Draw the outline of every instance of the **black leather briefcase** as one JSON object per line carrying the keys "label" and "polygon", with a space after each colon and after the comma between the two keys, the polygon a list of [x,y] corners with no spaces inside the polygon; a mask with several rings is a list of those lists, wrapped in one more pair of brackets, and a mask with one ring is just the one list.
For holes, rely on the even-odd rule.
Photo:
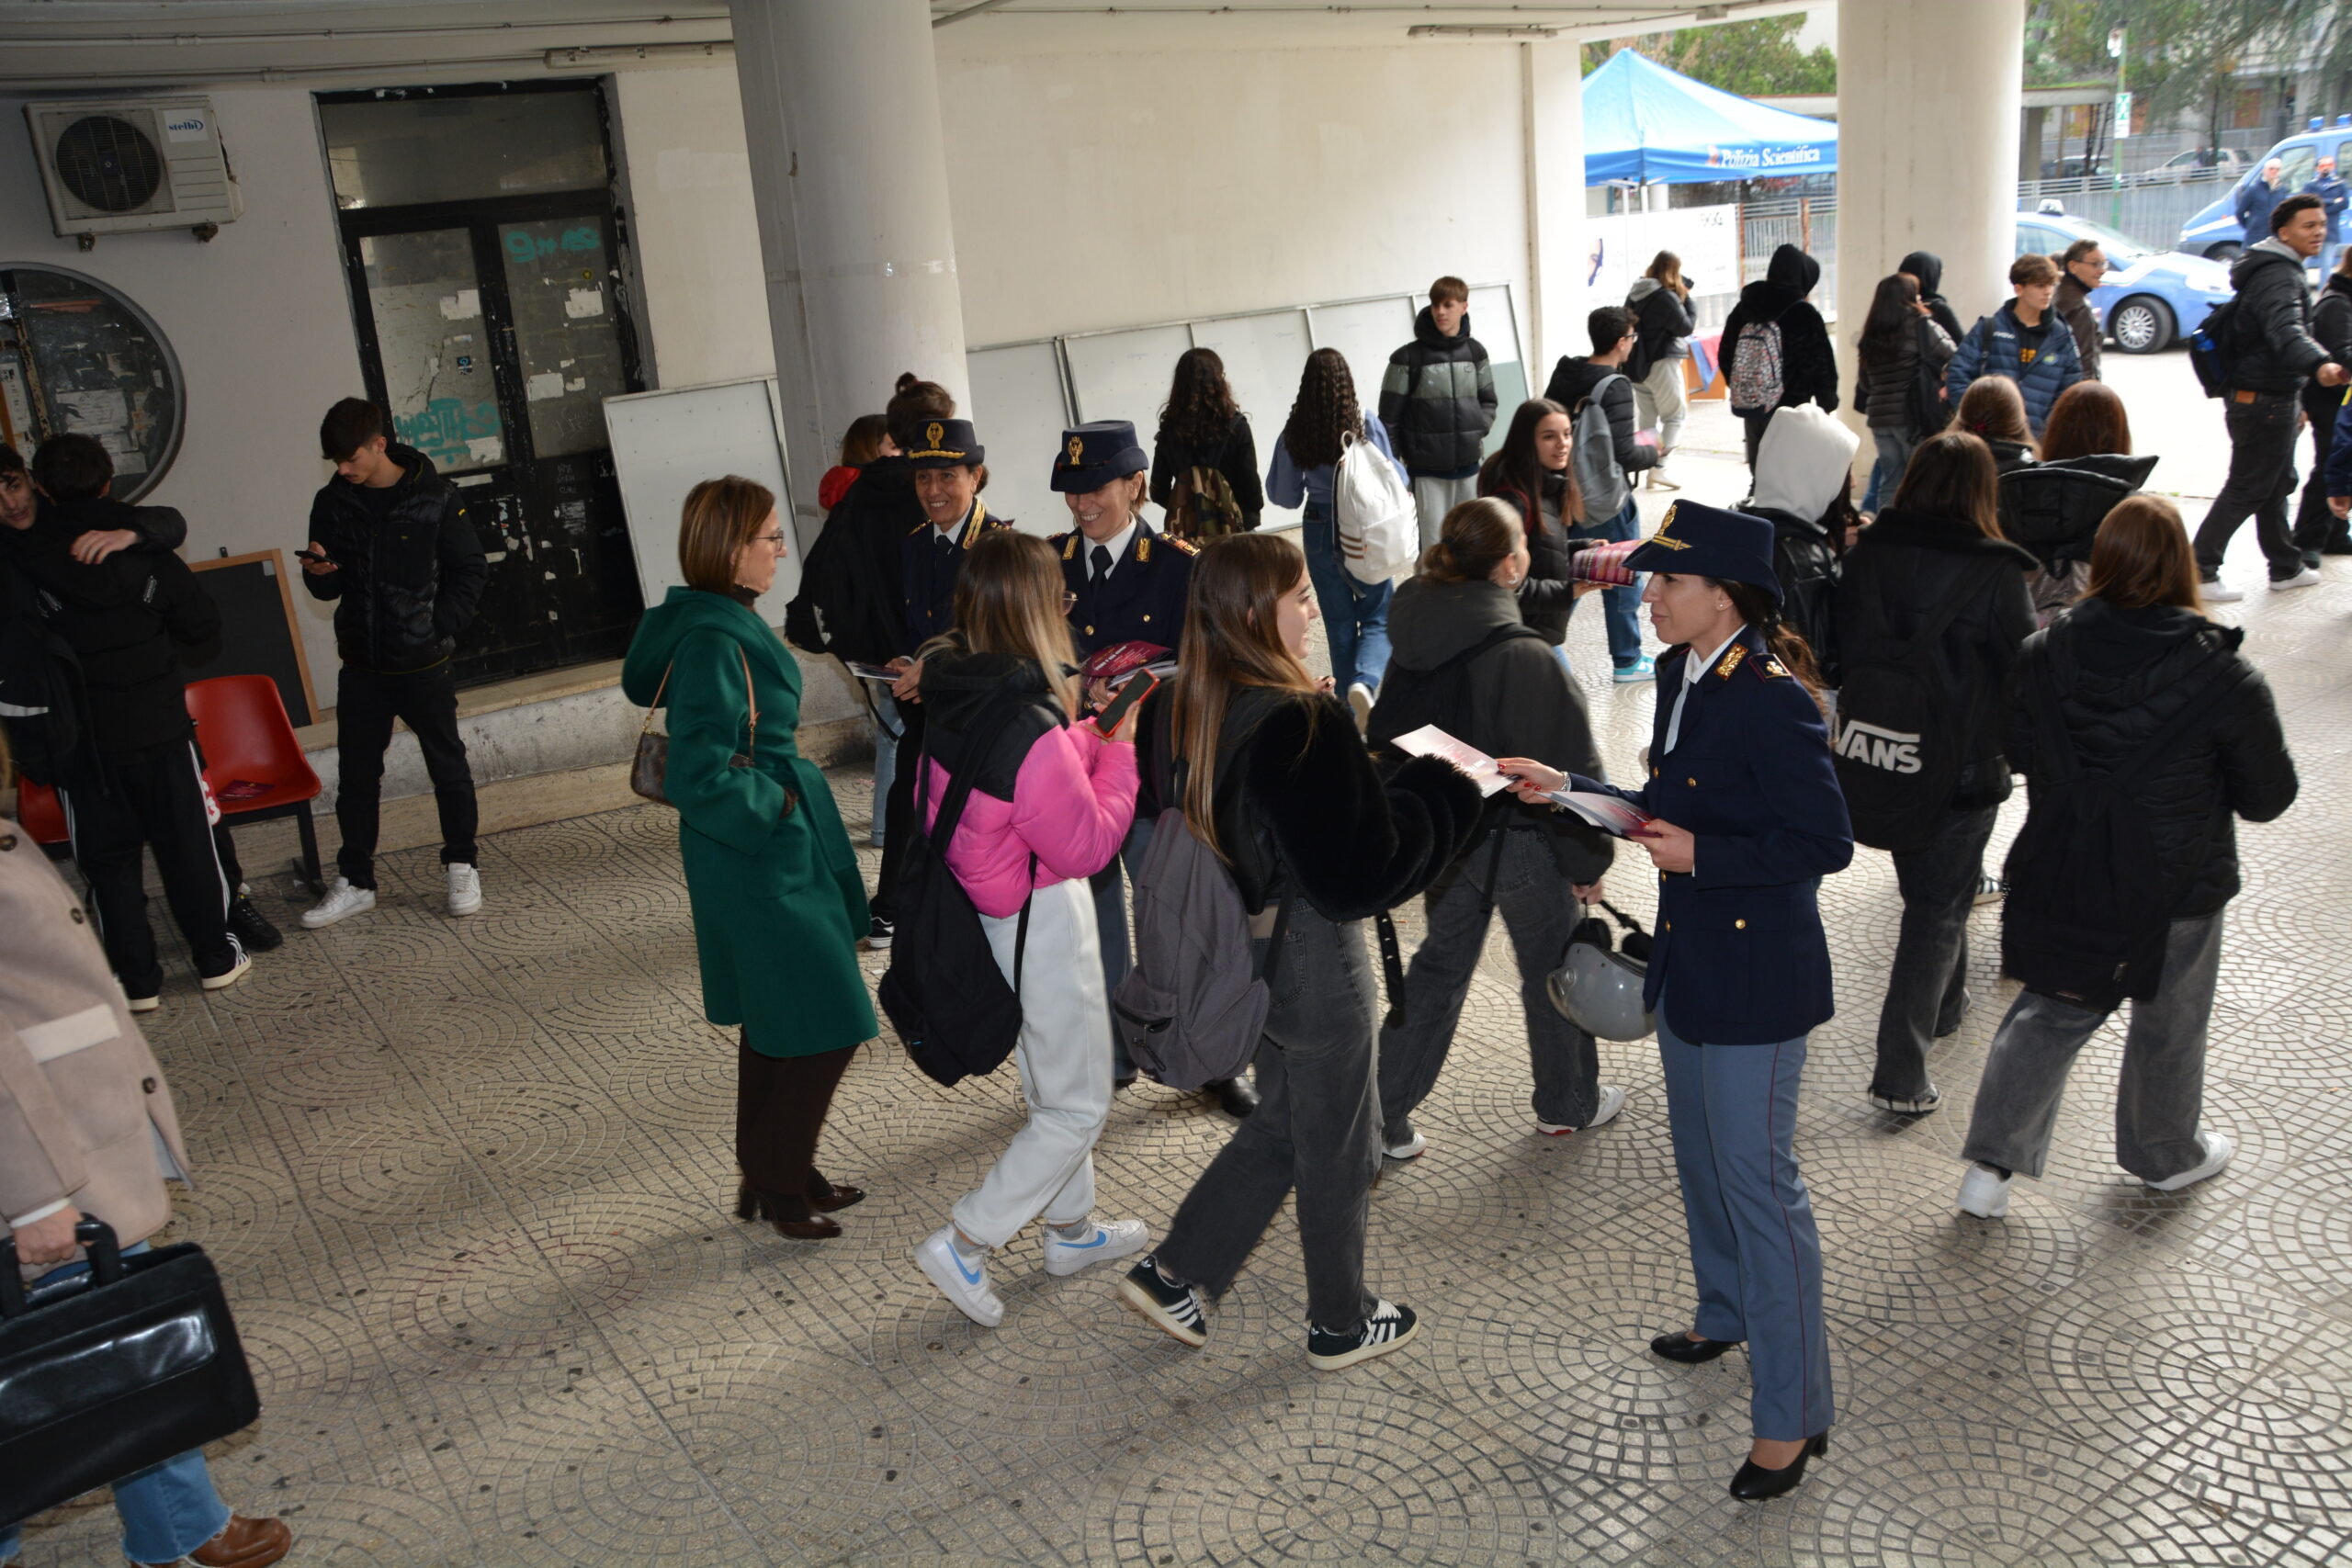
{"label": "black leather briefcase", "polygon": [[15,1243],[0,1240],[0,1522],[17,1521],[240,1429],[259,1414],[256,1390],[216,1271],[198,1246],[184,1243],[124,1258],[111,1226],[85,1217],[75,1232],[92,1265],[89,1276],[27,1292],[20,1280]]}

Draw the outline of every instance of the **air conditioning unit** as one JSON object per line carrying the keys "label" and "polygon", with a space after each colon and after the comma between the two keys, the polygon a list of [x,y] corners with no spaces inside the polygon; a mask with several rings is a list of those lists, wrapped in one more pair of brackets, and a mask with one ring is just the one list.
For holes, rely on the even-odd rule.
{"label": "air conditioning unit", "polygon": [[94,235],[187,227],[209,240],[217,226],[241,216],[242,197],[230,173],[210,100],[203,96],[131,100],[27,103],[25,109],[57,236],[83,238],[85,248]]}

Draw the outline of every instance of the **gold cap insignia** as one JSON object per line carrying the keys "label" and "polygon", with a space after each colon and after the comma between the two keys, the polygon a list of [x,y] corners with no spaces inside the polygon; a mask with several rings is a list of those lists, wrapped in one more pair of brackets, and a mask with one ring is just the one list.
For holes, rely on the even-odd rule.
{"label": "gold cap insignia", "polygon": [[1690,547],[1688,542],[1668,536],[1668,531],[1675,521],[1679,507],[1679,502],[1669,507],[1656,534],[1646,542],[1677,550]]}
{"label": "gold cap insignia", "polygon": [[1080,465],[1082,454],[1082,439],[1076,435],[1070,435],[1067,444],[1067,450],[1069,466],[1076,467]]}
{"label": "gold cap insignia", "polygon": [[936,421],[926,426],[926,436],[928,444],[932,448],[936,449],[940,446],[944,434],[944,425]]}

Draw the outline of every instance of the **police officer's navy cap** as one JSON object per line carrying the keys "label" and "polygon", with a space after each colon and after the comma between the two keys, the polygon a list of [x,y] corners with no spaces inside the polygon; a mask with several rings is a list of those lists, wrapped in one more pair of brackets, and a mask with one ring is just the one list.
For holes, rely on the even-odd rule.
{"label": "police officer's navy cap", "polygon": [[1066,430],[1052,470],[1051,488],[1057,492],[1089,493],[1118,479],[1148,469],[1149,458],[1138,443],[1135,425],[1128,421],[1108,420],[1091,422]]}
{"label": "police officer's navy cap", "polygon": [[917,446],[906,454],[913,467],[936,468],[983,464],[986,453],[970,421],[950,418],[928,421],[922,425]]}
{"label": "police officer's navy cap", "polygon": [[1628,570],[1699,576],[1749,584],[1767,592],[1777,605],[1781,594],[1773,561],[1775,537],[1772,525],[1763,518],[1680,499],[1668,510],[1657,533],[1628,554],[1623,563]]}

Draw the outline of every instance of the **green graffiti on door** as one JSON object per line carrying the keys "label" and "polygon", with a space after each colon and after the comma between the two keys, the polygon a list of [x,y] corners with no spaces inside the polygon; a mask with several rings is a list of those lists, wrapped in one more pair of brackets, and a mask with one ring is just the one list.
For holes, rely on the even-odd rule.
{"label": "green graffiti on door", "polygon": [[475,440],[501,435],[502,427],[495,403],[488,400],[470,403],[456,398],[436,398],[428,402],[424,409],[396,417],[395,425],[400,437],[442,468],[480,466],[469,444]]}

